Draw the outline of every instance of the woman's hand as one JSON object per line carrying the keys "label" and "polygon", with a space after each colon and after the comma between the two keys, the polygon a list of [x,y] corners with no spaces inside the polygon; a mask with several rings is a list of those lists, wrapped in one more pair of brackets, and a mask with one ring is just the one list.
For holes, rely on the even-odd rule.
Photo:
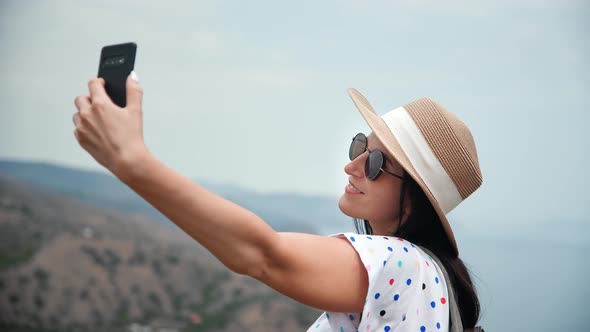
{"label": "woman's hand", "polygon": [[125,108],[121,108],[114,104],[106,92],[104,79],[100,78],[90,80],[88,84],[90,95],[82,95],[75,98],[75,104],[78,110],[73,117],[73,121],[76,127],[74,134],[79,144],[100,164],[119,177],[124,170],[145,155],[148,151],[143,139],[142,106],[142,89],[138,83],[136,74],[133,72],[128,78],[126,84],[127,104]]}

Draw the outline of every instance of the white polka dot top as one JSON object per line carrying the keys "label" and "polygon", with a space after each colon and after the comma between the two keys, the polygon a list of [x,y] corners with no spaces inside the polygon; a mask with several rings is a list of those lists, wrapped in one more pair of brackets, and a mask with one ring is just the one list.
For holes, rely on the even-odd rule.
{"label": "white polka dot top", "polygon": [[345,238],[352,244],[360,257],[368,273],[369,284],[367,296],[362,313],[347,313],[325,312],[313,323],[307,332],[367,332],[371,331],[390,332],[413,331],[411,332],[449,331],[449,306],[447,301],[448,293],[443,273],[431,257],[409,241],[397,237],[371,236],[349,233],[341,233],[333,236]]}

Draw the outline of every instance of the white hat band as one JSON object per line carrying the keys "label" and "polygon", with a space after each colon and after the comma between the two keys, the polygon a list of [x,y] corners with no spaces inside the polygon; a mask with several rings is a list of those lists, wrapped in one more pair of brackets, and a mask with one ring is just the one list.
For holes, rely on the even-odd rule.
{"label": "white hat band", "polygon": [[447,214],[463,200],[456,186],[435,155],[417,126],[404,107],[399,107],[382,116],[382,118],[395,137],[414,168],[427,186],[442,209]]}

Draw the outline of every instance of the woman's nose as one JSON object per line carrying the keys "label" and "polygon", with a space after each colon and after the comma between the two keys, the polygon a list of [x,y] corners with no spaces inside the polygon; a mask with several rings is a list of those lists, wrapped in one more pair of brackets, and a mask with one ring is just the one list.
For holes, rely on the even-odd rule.
{"label": "woman's nose", "polygon": [[346,174],[357,177],[363,177],[364,175],[364,165],[366,157],[366,150],[365,153],[364,153],[360,155],[356,158],[345,165],[344,170]]}

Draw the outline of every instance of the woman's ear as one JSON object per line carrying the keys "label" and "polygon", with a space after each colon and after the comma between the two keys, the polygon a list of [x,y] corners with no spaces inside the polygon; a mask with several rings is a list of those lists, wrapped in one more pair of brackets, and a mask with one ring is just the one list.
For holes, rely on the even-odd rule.
{"label": "woman's ear", "polygon": [[402,211],[402,219],[401,223],[403,226],[408,219],[412,211],[412,202],[411,191],[408,185],[404,185],[404,194]]}

